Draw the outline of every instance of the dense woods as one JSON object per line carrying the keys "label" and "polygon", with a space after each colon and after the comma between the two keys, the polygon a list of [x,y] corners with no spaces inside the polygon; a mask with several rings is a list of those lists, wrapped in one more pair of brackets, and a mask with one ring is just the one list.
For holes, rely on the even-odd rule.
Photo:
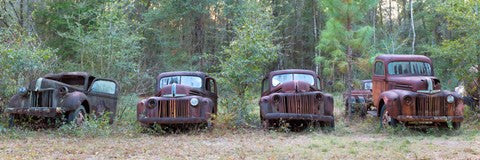
{"label": "dense woods", "polygon": [[[460,83],[474,84],[467,88],[473,91],[480,86],[473,81],[480,78],[480,33],[479,1],[475,0],[335,0],[328,1],[322,0],[185,0],[80,1],[30,0],[0,0],[0,107],[23,85],[41,75],[52,72],[75,71],[84,71],[118,80],[122,87],[122,93],[152,94],[155,76],[164,71],[195,70],[207,72],[220,81],[221,105],[226,113],[225,106],[232,107],[228,110],[233,116],[244,115],[235,113],[247,112],[256,105],[255,99],[259,97],[261,80],[268,71],[278,69],[299,68],[315,70],[322,77],[322,88],[330,92],[343,92],[359,85],[359,80],[370,79],[373,59],[377,54],[418,54],[430,56],[434,61],[436,75],[442,80],[443,88],[451,90]],[[235,118],[241,122],[248,120],[248,116]]]}

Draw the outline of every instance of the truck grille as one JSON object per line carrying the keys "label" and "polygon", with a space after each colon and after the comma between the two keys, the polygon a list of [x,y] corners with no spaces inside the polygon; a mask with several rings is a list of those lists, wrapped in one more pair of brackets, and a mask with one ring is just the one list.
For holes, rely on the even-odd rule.
{"label": "truck grille", "polygon": [[53,107],[53,90],[46,90],[42,91],[36,91],[32,92],[31,97],[31,101],[32,107]]}
{"label": "truck grille", "polygon": [[159,112],[159,117],[164,118],[187,117],[188,117],[190,113],[190,105],[189,100],[160,100],[158,104]]}
{"label": "truck grille", "polygon": [[313,95],[293,95],[281,96],[279,104],[279,112],[287,113],[306,114],[314,114],[318,112],[318,108],[315,102],[316,102],[316,98],[315,94],[311,94]]}
{"label": "truck grille", "polygon": [[416,98],[416,115],[421,116],[443,116],[447,115],[447,111],[448,107],[446,104],[445,98],[440,96],[431,96],[421,95]]}

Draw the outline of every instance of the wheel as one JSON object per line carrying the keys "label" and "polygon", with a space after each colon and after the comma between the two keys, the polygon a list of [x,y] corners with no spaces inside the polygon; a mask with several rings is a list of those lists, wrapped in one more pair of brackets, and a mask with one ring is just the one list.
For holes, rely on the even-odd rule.
{"label": "wheel", "polygon": [[84,122],[86,117],[86,113],[85,109],[81,104],[76,110],[69,113],[67,123],[72,123],[76,125],[76,126],[80,126],[83,125]]}
{"label": "wheel", "polygon": [[11,114],[9,114],[8,127],[9,128],[11,128],[15,126],[15,115]]}
{"label": "wheel", "polygon": [[271,126],[269,120],[262,120],[262,123],[263,129],[268,130]]}
{"label": "wheel", "polygon": [[380,125],[381,128],[385,128],[389,126],[394,127],[396,127],[398,122],[397,120],[391,117],[386,109],[388,107],[385,105],[383,105],[381,110]]}
{"label": "wheel", "polygon": [[452,122],[452,127],[454,130],[458,130],[461,126],[461,122]]}

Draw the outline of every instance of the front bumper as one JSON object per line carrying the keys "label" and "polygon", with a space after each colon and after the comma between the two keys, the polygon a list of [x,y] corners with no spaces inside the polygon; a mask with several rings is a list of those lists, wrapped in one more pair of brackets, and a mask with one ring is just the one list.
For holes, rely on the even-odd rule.
{"label": "front bumper", "polygon": [[304,114],[286,113],[266,113],[263,117],[264,119],[269,120],[306,120],[315,121],[328,122],[332,122],[334,121],[334,117],[333,116],[329,116],[313,114]]}
{"label": "front bumper", "polygon": [[30,107],[28,108],[6,108],[5,112],[9,114],[26,115],[42,117],[54,117],[58,114],[61,114],[65,112],[66,111],[62,108],[58,107],[55,108],[51,107]]}
{"label": "front bumper", "polygon": [[461,122],[465,119],[464,118],[463,116],[409,116],[401,115],[396,118],[398,121],[407,122],[449,122],[447,121],[456,122]]}
{"label": "front bumper", "polygon": [[203,117],[191,117],[187,118],[183,117],[171,118],[150,117],[140,117],[139,116],[138,121],[145,124],[194,124],[207,123],[208,121],[208,119]]}

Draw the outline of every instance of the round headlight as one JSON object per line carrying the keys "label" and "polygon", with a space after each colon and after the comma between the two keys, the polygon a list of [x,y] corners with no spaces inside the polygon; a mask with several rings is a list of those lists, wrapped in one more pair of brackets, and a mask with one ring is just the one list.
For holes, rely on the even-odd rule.
{"label": "round headlight", "polygon": [[24,87],[22,87],[18,89],[19,94],[24,95],[28,92],[26,88]]}
{"label": "round headlight", "polygon": [[193,106],[197,106],[199,104],[199,100],[197,98],[193,98],[190,100],[190,104]]}
{"label": "round headlight", "polygon": [[155,108],[157,105],[157,101],[154,99],[149,99],[147,102],[147,106],[150,108]]}
{"label": "round headlight", "polygon": [[447,102],[449,103],[453,103],[455,99],[452,95],[448,95],[447,98]]}
{"label": "round headlight", "polygon": [[411,105],[413,101],[413,98],[409,96],[405,96],[404,99],[404,100],[407,105]]}

